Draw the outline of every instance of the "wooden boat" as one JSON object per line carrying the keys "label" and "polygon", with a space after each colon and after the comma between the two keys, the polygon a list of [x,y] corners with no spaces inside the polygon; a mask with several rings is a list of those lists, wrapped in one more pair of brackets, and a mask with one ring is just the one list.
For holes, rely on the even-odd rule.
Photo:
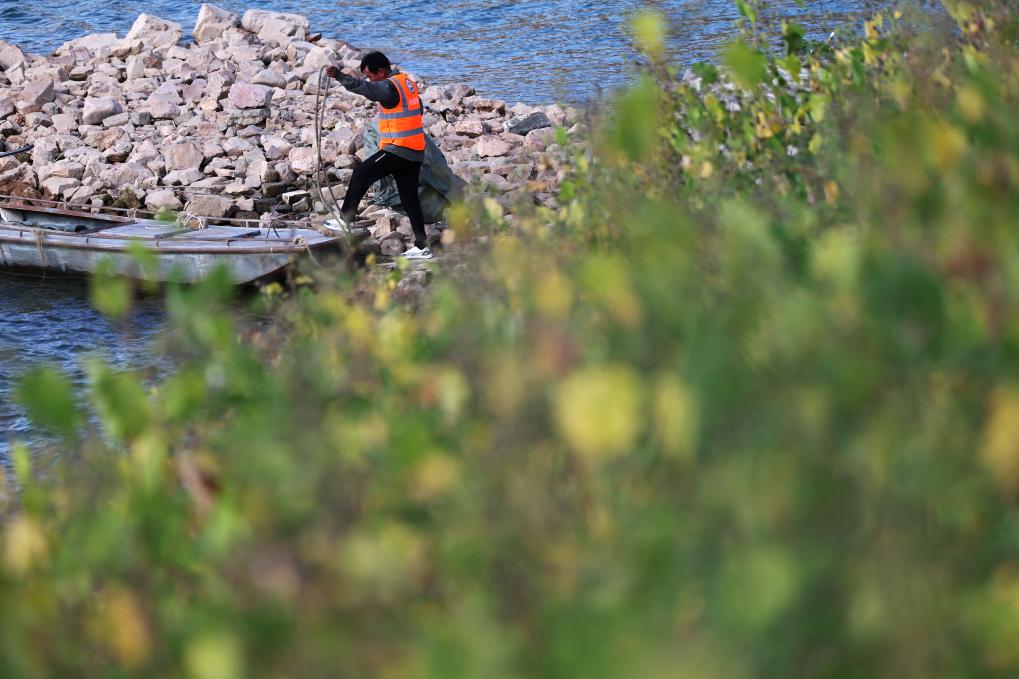
{"label": "wooden boat", "polygon": [[[111,262],[114,271],[128,278],[193,283],[203,278],[216,267],[225,266],[236,284],[254,283],[277,275],[298,258],[340,250],[342,239],[289,223],[268,228],[254,221],[232,226],[206,226],[202,228],[188,228],[204,221],[198,218],[189,219],[190,224],[137,218],[129,215],[76,211],[63,204],[52,202],[58,207],[39,207],[39,200],[24,201],[11,197],[0,197],[0,267],[84,276],[95,271],[104,260]],[[141,246],[155,257],[138,257],[134,251]],[[140,258],[152,262],[143,269]]]}

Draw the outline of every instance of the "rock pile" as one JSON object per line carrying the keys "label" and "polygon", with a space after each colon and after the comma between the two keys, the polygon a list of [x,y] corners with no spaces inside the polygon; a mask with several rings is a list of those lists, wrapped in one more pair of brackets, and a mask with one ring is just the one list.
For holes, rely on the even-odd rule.
{"label": "rock pile", "polygon": [[[320,68],[335,64],[356,73],[361,52],[345,42],[313,34],[307,17],[253,9],[240,16],[204,3],[192,33],[194,42],[183,46],[181,25],[142,13],[123,39],[112,33],[88,35],[66,43],[49,56],[26,54],[15,45],[0,40],[0,134],[9,149],[34,143],[30,165],[10,157],[0,160],[0,193],[45,197],[79,205],[182,209],[213,217],[255,217],[313,185],[319,154],[314,138],[314,111]],[[561,173],[558,168],[554,126],[576,127],[577,111],[555,105],[540,108],[480,97],[466,84],[428,85],[412,75],[423,86],[423,101],[446,115],[426,114],[425,126],[457,174],[504,205],[523,198],[551,205]],[[346,182],[363,155],[364,129],[374,115],[374,104],[331,83],[320,154],[331,181]],[[407,234],[410,227],[389,210],[371,207],[367,212],[379,241],[392,231]],[[313,201],[296,198],[291,206],[310,209]]]}

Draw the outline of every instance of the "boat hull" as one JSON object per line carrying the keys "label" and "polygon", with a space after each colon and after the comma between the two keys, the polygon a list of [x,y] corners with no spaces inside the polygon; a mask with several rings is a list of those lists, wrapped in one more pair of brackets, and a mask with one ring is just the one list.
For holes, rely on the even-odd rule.
{"label": "boat hull", "polygon": [[[236,227],[212,227],[194,232],[165,222],[102,217],[81,212],[74,220],[83,223],[84,232],[72,232],[38,227],[29,220],[51,219],[53,210],[36,211],[19,206],[16,213],[6,209],[6,215],[18,215],[18,223],[0,222],[0,266],[20,270],[36,270],[64,275],[89,275],[102,267],[116,274],[131,278],[159,282],[175,281],[193,283],[205,278],[217,267],[225,267],[235,284],[248,284],[276,276],[291,263],[310,254],[339,250],[339,239],[323,235],[311,229],[271,229]],[[62,219],[70,213],[63,212],[58,216]]]}

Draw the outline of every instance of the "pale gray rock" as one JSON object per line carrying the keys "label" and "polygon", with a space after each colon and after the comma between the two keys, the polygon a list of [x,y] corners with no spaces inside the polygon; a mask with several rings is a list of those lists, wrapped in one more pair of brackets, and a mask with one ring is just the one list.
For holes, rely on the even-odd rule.
{"label": "pale gray rock", "polygon": [[59,133],[68,133],[77,129],[78,125],[78,122],[74,114],[62,113],[52,116],[52,122],[53,126]]}
{"label": "pale gray rock", "polygon": [[15,112],[15,105],[10,96],[0,97],[0,118],[6,118]]}
{"label": "pale gray rock", "polygon": [[98,175],[107,185],[115,188],[134,187],[140,187],[148,180],[154,177],[153,172],[143,164],[136,162],[128,162],[108,166]]}
{"label": "pale gray rock", "polygon": [[168,170],[182,170],[192,168],[199,168],[201,164],[204,160],[204,156],[199,148],[191,141],[185,141],[172,144],[165,148],[164,155],[166,166]]}
{"label": "pale gray rock", "polygon": [[266,21],[271,20],[275,20],[290,23],[306,31],[310,30],[310,21],[305,17],[300,15],[283,13],[265,10],[249,10],[242,16],[241,25],[246,31],[257,34],[261,31]]}
{"label": "pale gray rock", "polygon": [[134,55],[127,58],[125,69],[125,75],[128,80],[133,80],[144,77],[146,68],[145,61],[140,55]]}
{"label": "pale gray rock", "polygon": [[[233,109],[229,111],[230,122],[235,125],[245,127],[262,125],[271,115],[271,109],[267,108],[260,108],[256,109]],[[238,131],[238,136],[257,136],[261,131],[255,128],[256,131],[246,134],[242,131]]]}
{"label": "pale gray rock", "polygon": [[218,39],[229,29],[239,26],[239,17],[235,14],[211,4],[203,3],[199,10],[197,20],[192,34],[195,44],[204,44]]}
{"label": "pale gray rock", "polygon": [[293,145],[281,138],[276,136],[262,138],[262,146],[265,153],[265,157],[274,161],[287,157]]}
{"label": "pale gray rock", "polygon": [[129,139],[124,139],[116,142],[103,151],[103,159],[108,163],[112,164],[125,162],[133,149],[133,144]]}
{"label": "pale gray rock", "polygon": [[22,89],[17,106],[19,112],[24,113],[36,112],[42,110],[42,105],[54,101],[54,82],[49,78],[42,78],[31,82]]}
{"label": "pale gray rock", "polygon": [[229,157],[235,158],[244,155],[255,148],[252,143],[245,139],[234,137],[230,137],[222,144],[222,151]]}
{"label": "pale gray rock", "polygon": [[88,203],[93,196],[97,193],[97,189],[91,186],[84,185],[66,194],[66,199],[68,203],[82,205]]}
{"label": "pale gray rock", "polygon": [[18,46],[0,39],[0,69],[6,71],[12,68],[26,64],[27,58],[24,52]]}
{"label": "pale gray rock", "polygon": [[153,140],[145,140],[135,145],[129,157],[129,161],[137,164],[144,165],[160,157],[160,153]]}
{"label": "pale gray rock", "polygon": [[180,185],[185,186],[190,185],[205,178],[205,174],[196,168],[188,168],[169,171],[160,182],[164,185],[169,186]]}
{"label": "pale gray rock", "polygon": [[453,131],[457,134],[473,138],[482,136],[492,131],[484,121],[472,118],[468,118],[457,122],[453,126]]}
{"label": "pale gray rock", "polygon": [[295,173],[302,175],[310,175],[316,172],[318,168],[318,155],[315,149],[306,147],[299,147],[291,150],[288,155],[288,159],[290,167]]}
{"label": "pale gray rock", "polygon": [[180,41],[183,35],[182,27],[178,23],[162,19],[153,15],[142,13],[137,18],[125,38],[125,42],[140,41],[146,48],[155,48],[174,46]]}
{"label": "pale gray rock", "polygon": [[148,105],[150,114],[153,120],[170,120],[175,119],[179,116],[180,110],[178,105],[170,101],[163,99],[150,99]]}
{"label": "pale gray rock", "polygon": [[111,50],[119,44],[120,40],[115,33],[103,33],[87,35],[64,43],[55,53],[60,54],[74,53],[76,50],[83,49],[94,55]]}
{"label": "pale gray rock", "polygon": [[227,198],[220,196],[206,194],[202,195],[195,195],[191,197],[187,205],[187,210],[194,214],[212,218],[218,218],[229,217],[233,212],[235,207],[233,201]]}
{"label": "pale gray rock", "polygon": [[238,109],[253,109],[268,108],[271,104],[273,97],[273,88],[263,85],[259,85],[247,83],[236,83],[231,86],[228,96],[228,102],[234,107]]}
{"label": "pale gray rock", "polygon": [[81,180],[85,170],[84,164],[74,161],[65,159],[54,163],[40,170],[39,174],[40,178],[59,177]]}
{"label": "pale gray rock", "polygon": [[163,189],[150,192],[145,196],[145,205],[149,208],[156,211],[163,209],[179,210],[182,206],[181,202],[177,197],[174,191],[170,189]]}
{"label": "pale gray rock", "polygon": [[495,157],[504,156],[509,152],[511,148],[509,144],[501,138],[489,135],[480,138],[475,148],[476,154],[481,157]]}
{"label": "pale gray rock", "polygon": [[263,69],[251,79],[253,84],[276,88],[285,88],[288,81],[284,75],[268,69]]}
{"label": "pale gray rock", "polygon": [[542,151],[546,149],[554,140],[555,136],[555,131],[551,128],[542,128],[533,130],[525,135],[524,139],[524,143],[527,147]]}
{"label": "pale gray rock", "polygon": [[339,66],[340,60],[333,50],[317,46],[312,46],[303,60],[303,66],[312,68],[316,71],[325,66]]}
{"label": "pale gray rock", "polygon": [[150,98],[163,99],[179,105],[184,102],[180,94],[180,89],[178,85],[171,81],[167,81],[162,84],[151,93]]}
{"label": "pale gray rock", "polygon": [[89,125],[98,125],[109,117],[117,115],[123,112],[123,107],[117,100],[110,97],[105,97],[97,98],[89,97],[84,100],[83,115],[83,123]]}
{"label": "pale gray rock", "polygon": [[76,189],[82,184],[79,180],[65,177],[51,176],[40,183],[41,187],[45,194],[55,198],[63,197],[67,193]]}
{"label": "pale gray rock", "polygon": [[131,114],[126,111],[105,118],[102,122],[103,126],[108,128],[124,126],[130,123]]}

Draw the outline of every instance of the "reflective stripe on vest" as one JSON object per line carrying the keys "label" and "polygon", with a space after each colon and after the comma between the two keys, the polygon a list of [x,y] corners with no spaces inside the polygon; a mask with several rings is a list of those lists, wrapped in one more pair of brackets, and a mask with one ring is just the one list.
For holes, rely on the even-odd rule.
{"label": "reflective stripe on vest", "polygon": [[395,74],[388,79],[395,85],[400,97],[400,102],[394,108],[384,108],[380,103],[378,106],[379,116],[380,147],[397,146],[419,151],[425,150],[425,141],[423,127],[423,109],[416,85],[405,74]]}

